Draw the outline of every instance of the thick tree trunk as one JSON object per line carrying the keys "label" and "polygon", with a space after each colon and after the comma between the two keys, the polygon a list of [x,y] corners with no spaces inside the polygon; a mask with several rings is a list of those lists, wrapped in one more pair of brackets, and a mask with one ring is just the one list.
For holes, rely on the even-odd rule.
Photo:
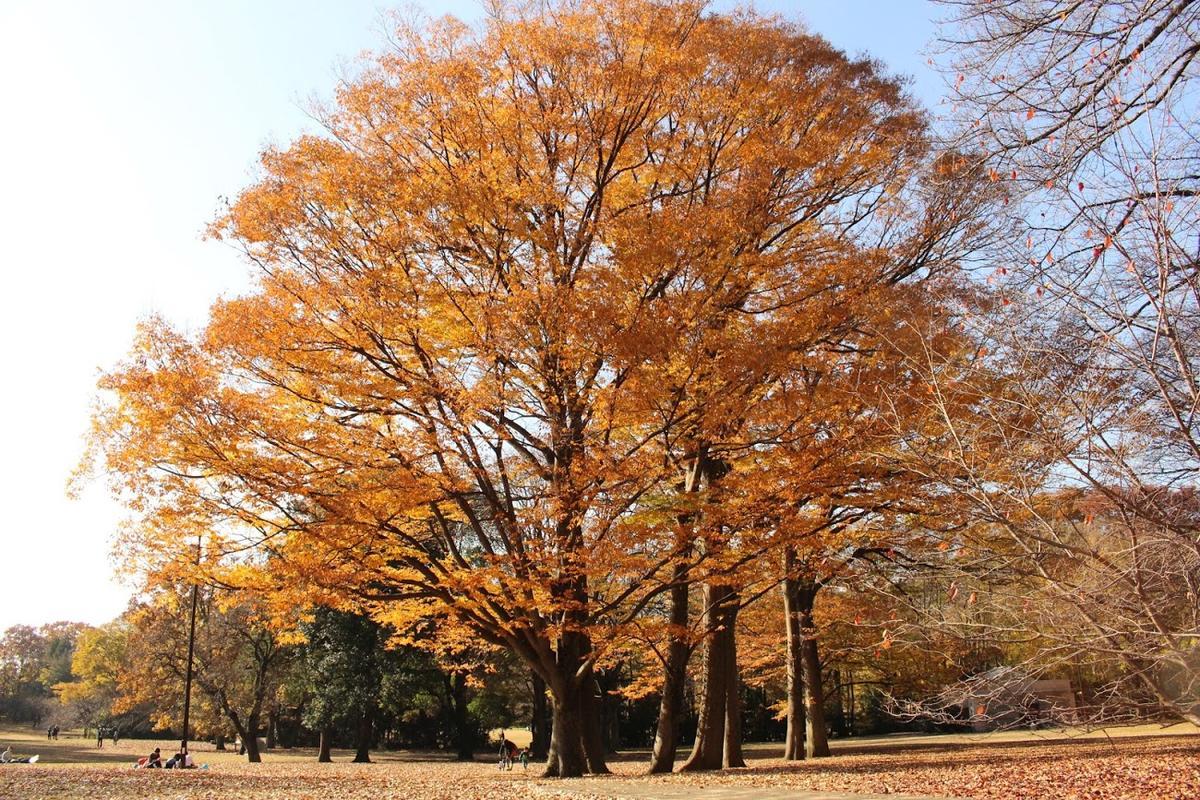
{"label": "thick tree trunk", "polygon": [[799,593],[799,621],[802,632],[801,657],[805,699],[805,756],[809,758],[830,756],[830,752],[827,738],[821,670],[813,611],[818,586],[810,583],[802,586]]}
{"label": "thick tree trunk", "polygon": [[372,721],[372,713],[370,709],[365,709],[360,716],[356,730],[356,753],[352,763],[371,763],[369,753],[373,726]]}
{"label": "thick tree trunk", "polygon": [[786,649],[785,660],[787,671],[787,696],[786,718],[787,726],[784,753],[785,760],[800,760],[804,758],[804,734],[806,722],[804,704],[802,657],[802,635],[799,612],[799,582],[794,576],[796,565],[794,551],[789,547],[785,552],[785,578],[783,586],[784,607],[786,624]]}
{"label": "thick tree trunk", "polygon": [[606,766],[606,750],[603,732],[603,698],[597,696],[598,682],[594,677],[589,677],[583,683],[580,693],[580,711],[583,727],[583,746],[589,774],[607,774],[611,771]]}
{"label": "thick tree trunk", "polygon": [[551,777],[576,777],[586,773],[608,773],[598,716],[594,701],[595,681],[587,662],[591,652],[591,643],[586,635],[578,632],[565,632],[559,639],[554,654],[553,671],[547,671],[548,663],[541,662],[543,678],[548,679],[553,695],[553,717],[550,746],[545,775]]}
{"label": "thick tree trunk", "polygon": [[531,718],[531,730],[532,738],[530,746],[532,757],[539,760],[545,758],[549,750],[550,735],[549,724],[549,709],[546,694],[546,687],[545,682],[536,672],[532,672],[532,686],[533,690]]}
{"label": "thick tree trunk", "polygon": [[679,564],[674,569],[672,579],[674,584],[670,592],[670,617],[669,642],[666,660],[664,664],[664,680],[650,770],[651,773],[668,773],[673,770],[677,752],[678,738],[678,724],[683,710],[687,663],[690,651],[687,635],[689,587],[687,582],[688,570],[686,564]]}
{"label": "thick tree trunk", "polygon": [[224,734],[217,734],[214,741],[215,749],[219,751],[226,751],[226,740]]}
{"label": "thick tree trunk", "polygon": [[248,735],[243,737],[243,742],[246,756],[249,763],[259,763],[262,761],[256,734],[258,726],[254,719],[248,726]]}
{"label": "thick tree trunk", "polygon": [[321,728],[319,736],[319,750],[317,759],[319,763],[332,763],[331,752],[332,731],[330,726],[326,725]]}
{"label": "thick tree trunk", "polygon": [[545,773],[545,777],[581,777],[589,767],[583,744],[583,728],[577,688],[572,691],[566,691],[555,694],[552,705],[553,718],[550,744]]}
{"label": "thick tree trunk", "polygon": [[704,651],[703,671],[704,677],[696,737],[692,752],[680,770],[685,771],[721,769],[725,749],[726,703],[731,682],[729,673],[737,667],[730,660],[733,631],[728,622],[728,602],[732,593],[728,585],[705,583],[704,592],[706,627],[710,632]]}
{"label": "thick tree trunk", "polygon": [[450,690],[457,761],[471,761],[474,757],[474,744],[470,727],[470,721],[467,696],[467,677],[465,672],[457,671],[450,678]]}

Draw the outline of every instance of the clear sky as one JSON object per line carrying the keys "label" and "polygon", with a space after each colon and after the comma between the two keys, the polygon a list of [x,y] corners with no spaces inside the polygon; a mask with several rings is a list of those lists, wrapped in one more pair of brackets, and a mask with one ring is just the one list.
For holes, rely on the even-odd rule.
{"label": "clear sky", "polygon": [[[351,0],[0,0],[0,354],[0,455],[0,628],[66,619],[99,624],[124,609],[131,589],[112,580],[111,545],[122,513],[99,481],[74,501],[65,496],[66,481],[80,458],[98,373],[126,353],[137,320],[155,312],[192,329],[202,326],[211,300],[245,290],[250,270],[230,247],[200,238],[222,195],[233,195],[250,180],[258,151],[268,143],[285,143],[312,126],[304,110],[309,97],[325,98],[357,56],[382,44],[384,2]],[[755,7],[801,20],[851,54],[867,53],[914,79],[913,91],[931,106],[938,100],[941,83],[924,62],[936,10],[928,0],[774,0]],[[428,12],[478,19],[479,3],[425,1]]]}

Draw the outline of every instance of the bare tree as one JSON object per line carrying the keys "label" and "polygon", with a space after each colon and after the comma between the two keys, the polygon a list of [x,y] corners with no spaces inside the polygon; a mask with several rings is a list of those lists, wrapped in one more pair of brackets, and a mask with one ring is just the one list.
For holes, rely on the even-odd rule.
{"label": "bare tree", "polygon": [[1200,5],[1187,0],[1128,2],[1029,0],[944,0],[951,14],[942,31],[963,149],[983,153],[991,180],[1008,185],[1014,217],[1026,228],[986,276],[1001,299],[997,314],[962,321],[980,345],[954,360],[930,356],[923,364],[943,426],[905,453],[946,489],[946,519],[942,571],[943,602],[913,610],[963,633],[1005,644],[1011,657],[1034,671],[1092,668],[1105,685],[1095,698],[1102,714],[1150,706],[1200,722],[1200,618],[1200,530],[1195,497],[1200,465],[1198,350],[1200,343],[1200,286],[1197,279],[1199,150],[1197,146],[1196,56],[1200,49]]}

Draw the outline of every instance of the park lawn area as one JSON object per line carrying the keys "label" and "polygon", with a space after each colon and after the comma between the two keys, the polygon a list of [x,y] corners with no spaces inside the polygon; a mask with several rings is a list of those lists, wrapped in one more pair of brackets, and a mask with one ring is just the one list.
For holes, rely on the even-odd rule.
{"label": "park lawn area", "polygon": [[836,741],[832,759],[788,764],[777,757],[780,745],[747,745],[748,768],[708,774],[645,776],[645,752],[624,753],[612,761],[613,775],[564,781],[541,779],[540,768],[499,772],[485,754],[475,763],[457,763],[435,752],[373,752],[374,764],[351,764],[349,751],[334,751],[335,764],[316,764],[313,748],[270,751],[262,764],[249,764],[232,752],[218,753],[206,742],[192,747],[196,758],[210,769],[189,771],[131,770],[133,760],[158,746],[169,755],[177,741],[125,740],[96,750],[95,743],[73,734],[48,743],[37,731],[0,729],[0,745],[12,744],[18,754],[41,753],[41,764],[0,766],[0,799],[40,800],[44,798],[269,800],[298,799],[362,800],[455,798],[499,800],[538,798],[637,798],[641,800],[723,797],[740,790],[738,797],[785,798],[805,792],[976,798],[1176,798],[1190,800],[1200,797],[1200,731],[1188,724],[1169,727],[1145,726],[1097,732],[1056,731],[936,736],[895,736]]}

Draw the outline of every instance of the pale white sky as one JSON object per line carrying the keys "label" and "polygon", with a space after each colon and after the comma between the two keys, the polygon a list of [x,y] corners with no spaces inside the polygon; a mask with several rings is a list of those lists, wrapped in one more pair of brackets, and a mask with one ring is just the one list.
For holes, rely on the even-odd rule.
{"label": "pale white sky", "polygon": [[[112,581],[111,542],[122,513],[98,481],[73,502],[65,496],[66,481],[80,458],[98,373],[125,355],[137,320],[154,312],[194,329],[203,325],[209,304],[220,294],[237,294],[248,285],[249,269],[226,244],[201,241],[200,233],[217,209],[220,195],[233,195],[250,180],[258,151],[267,143],[285,143],[312,126],[303,110],[309,96],[328,97],[344,65],[382,43],[381,2],[353,0],[105,0],[0,0],[0,331],[0,455],[0,628],[65,619],[100,624],[124,609],[131,590]],[[919,52],[932,36],[934,8],[925,0],[776,0],[756,5],[806,20],[811,28],[852,53],[868,52],[916,79],[915,92],[930,102],[940,86]],[[477,2],[424,2],[429,12],[478,17]]]}

